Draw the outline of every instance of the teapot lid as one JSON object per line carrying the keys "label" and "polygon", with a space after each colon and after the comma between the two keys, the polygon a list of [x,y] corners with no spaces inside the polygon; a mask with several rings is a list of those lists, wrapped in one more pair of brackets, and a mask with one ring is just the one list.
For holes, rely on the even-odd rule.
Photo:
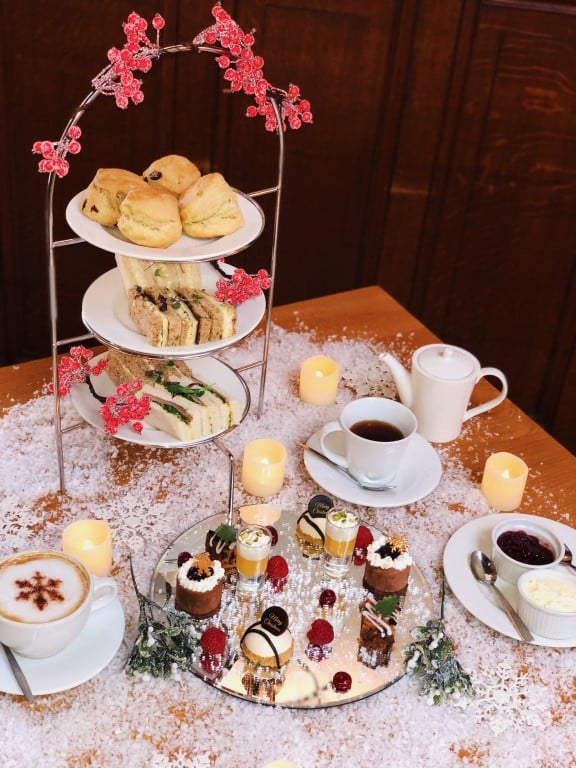
{"label": "teapot lid", "polygon": [[452,380],[463,379],[473,374],[476,367],[476,360],[473,355],[465,350],[455,346],[440,344],[431,344],[423,347],[415,353],[416,361],[424,373],[437,378]]}

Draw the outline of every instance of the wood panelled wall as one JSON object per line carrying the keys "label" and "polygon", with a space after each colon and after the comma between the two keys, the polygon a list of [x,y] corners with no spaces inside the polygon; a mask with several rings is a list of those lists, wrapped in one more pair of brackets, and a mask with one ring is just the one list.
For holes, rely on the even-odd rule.
{"label": "wood panelled wall", "polygon": [[[509,375],[512,399],[576,452],[576,311],[575,307],[576,225],[576,2],[481,0],[230,0],[223,4],[244,29],[256,29],[256,51],[265,58],[265,77],[282,88],[295,81],[312,103],[315,124],[287,134],[276,304],[378,282],[444,338],[472,350],[484,364],[501,367]],[[3,118],[0,124],[1,274],[0,357],[3,364],[49,353],[49,334],[44,226],[45,177],[39,175],[30,149],[35,139],[57,139],[75,105],[88,93],[91,78],[105,65],[107,48],[123,43],[121,23],[134,8],[149,20],[157,11],[167,18],[162,43],[190,40],[211,22],[212,0],[104,0],[100,2],[34,0],[0,4],[0,96]],[[244,118],[248,97],[230,94],[211,55],[193,53],[163,58],[144,78],[144,103],[123,111],[102,95],[81,122],[83,151],[71,160],[71,173],[57,184],[54,212],[58,238],[71,235],[64,218],[66,202],[89,182],[98,166],[118,166],[140,171],[159,155],[177,151],[192,158],[205,170],[220,169],[234,185],[250,193],[275,182],[278,142],[258,121]],[[113,256],[85,244],[58,250],[60,336],[83,333],[80,312],[82,293],[98,274],[113,266]],[[233,263],[253,269],[267,264],[271,227],[262,238]]]}

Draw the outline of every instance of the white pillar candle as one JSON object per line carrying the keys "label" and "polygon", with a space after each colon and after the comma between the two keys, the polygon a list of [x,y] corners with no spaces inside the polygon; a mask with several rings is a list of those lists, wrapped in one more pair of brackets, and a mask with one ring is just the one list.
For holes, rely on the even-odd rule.
{"label": "white pillar candle", "polygon": [[72,556],[79,560],[96,576],[110,576],[112,568],[112,551],[111,532],[108,523],[102,520],[89,519],[75,521],[64,529],[62,537],[62,548],[64,553]]}
{"label": "white pillar candle", "polygon": [[520,507],[528,474],[528,467],[522,459],[508,452],[500,452],[492,455],[486,460],[481,486],[482,492],[490,506],[499,511],[512,511]]}
{"label": "white pillar candle", "polygon": [[287,455],[286,449],[282,443],[271,439],[258,439],[248,443],[244,450],[241,477],[242,483],[246,492],[258,497],[272,496],[282,488],[284,477]]}
{"label": "white pillar candle", "polygon": [[339,364],[328,357],[319,355],[307,359],[301,364],[299,393],[300,399],[309,404],[323,406],[334,404],[336,398],[339,380]]}

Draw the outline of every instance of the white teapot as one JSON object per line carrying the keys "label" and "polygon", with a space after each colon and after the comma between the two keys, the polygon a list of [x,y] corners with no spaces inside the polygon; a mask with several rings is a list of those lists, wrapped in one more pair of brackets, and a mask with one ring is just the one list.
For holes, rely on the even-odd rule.
{"label": "white teapot", "polygon": [[[415,350],[412,359],[412,373],[408,372],[392,354],[384,353],[379,356],[388,365],[396,385],[400,400],[414,412],[418,422],[418,433],[431,442],[449,442],[459,436],[463,422],[500,404],[507,397],[508,385],[504,373],[497,368],[489,367],[482,368],[476,357],[462,348],[445,344],[430,344]],[[485,376],[492,376],[500,380],[503,389],[496,397],[482,404],[468,409],[469,400],[475,385]]]}

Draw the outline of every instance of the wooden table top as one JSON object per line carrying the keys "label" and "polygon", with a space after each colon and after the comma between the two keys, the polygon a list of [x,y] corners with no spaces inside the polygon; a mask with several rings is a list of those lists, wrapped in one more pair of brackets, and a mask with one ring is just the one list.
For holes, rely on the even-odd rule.
{"label": "wooden table top", "polygon": [[[102,672],[78,687],[38,697],[32,706],[19,696],[0,696],[0,714],[7,724],[0,745],[10,760],[26,749],[37,768],[67,768],[88,766],[134,768],[152,764],[164,768],[260,768],[274,759],[289,760],[300,768],[324,765],[339,768],[371,768],[389,756],[396,765],[467,766],[519,764],[529,752],[533,765],[572,764],[574,666],[569,650],[521,644],[479,623],[451,594],[446,595],[449,632],[456,632],[466,667],[471,667],[477,679],[497,686],[471,712],[427,705],[408,678],[372,697],[344,706],[309,711],[264,708],[218,692],[196,679],[138,682],[124,674],[122,664],[136,635],[138,613],[128,571],[127,554],[136,553],[142,583],[151,576],[160,552],[187,526],[213,513],[221,478],[208,457],[220,452],[211,445],[187,452],[151,449],[102,437],[97,440],[106,447],[99,466],[92,470],[90,436],[96,434],[88,426],[67,460],[82,464],[76,478],[76,497],[50,492],[36,497],[3,479],[10,491],[2,511],[5,518],[3,552],[26,538],[17,531],[25,515],[29,538],[58,542],[63,526],[77,517],[108,515],[115,538],[115,569],[127,622],[124,647]],[[462,437],[437,449],[448,476],[453,467],[461,468],[465,492],[455,499],[447,481],[439,496],[402,508],[380,510],[363,507],[367,522],[405,526],[418,541],[418,562],[438,602],[443,548],[453,530],[489,511],[478,490],[485,460],[492,453],[504,450],[523,457],[531,471],[520,511],[542,516],[576,527],[576,459],[508,399],[501,406],[477,418]],[[276,371],[294,363],[295,353],[312,338],[319,351],[332,340],[359,340],[379,350],[392,349],[408,367],[412,350],[438,339],[380,287],[369,287],[274,308],[273,323],[289,332],[293,360],[274,359]],[[50,379],[50,359],[0,368],[0,415],[32,407]],[[292,448],[293,488],[283,488],[301,503],[319,490],[304,473],[301,455]],[[287,399],[299,410],[294,371],[277,381],[275,395]],[[297,436],[301,439],[325,416],[300,408],[304,422]],[[474,390],[473,403],[495,395],[491,384],[483,380]],[[174,490],[162,475],[171,465],[177,468],[183,490]],[[252,419],[230,434],[244,441],[257,429]],[[51,466],[49,420],[44,416],[44,450]],[[35,462],[35,454],[19,446],[24,462]],[[248,721],[254,738],[243,740],[241,730]],[[552,730],[537,730],[533,725],[540,717]],[[274,414],[268,413],[265,429],[274,429]],[[210,477],[200,504],[198,486]],[[477,500],[467,510],[467,493]],[[11,457],[5,464],[17,470]],[[510,703],[497,703],[508,694]],[[34,737],[24,745],[25,733]]]}

